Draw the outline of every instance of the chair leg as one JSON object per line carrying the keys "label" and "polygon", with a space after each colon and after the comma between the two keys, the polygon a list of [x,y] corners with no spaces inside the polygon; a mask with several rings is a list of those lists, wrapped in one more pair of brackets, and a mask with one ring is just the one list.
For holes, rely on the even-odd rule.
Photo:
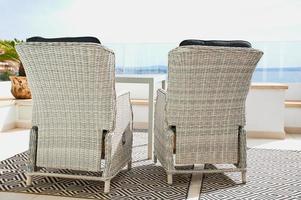
{"label": "chair leg", "polygon": [[107,194],[110,192],[110,180],[106,180],[104,186],[104,193]]}
{"label": "chair leg", "polygon": [[26,175],[26,186],[28,186],[28,187],[32,185],[32,176],[30,175]]}
{"label": "chair leg", "polygon": [[170,185],[172,185],[173,181],[173,177],[171,173],[167,173],[167,183]]}
{"label": "chair leg", "polygon": [[128,170],[131,170],[132,168],[132,160],[130,160],[127,165]]}
{"label": "chair leg", "polygon": [[246,171],[242,171],[244,172],[241,172],[242,182],[244,185],[246,182]]}
{"label": "chair leg", "polygon": [[154,156],[154,162],[156,165],[157,161],[157,156],[154,154],[153,158]]}

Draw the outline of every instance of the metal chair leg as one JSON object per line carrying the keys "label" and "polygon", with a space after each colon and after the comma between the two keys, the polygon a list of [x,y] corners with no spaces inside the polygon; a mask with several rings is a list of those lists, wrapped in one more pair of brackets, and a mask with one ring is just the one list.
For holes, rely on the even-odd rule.
{"label": "metal chair leg", "polygon": [[171,173],[167,173],[167,183],[170,185],[172,185],[173,181],[173,175]]}
{"label": "metal chair leg", "polygon": [[110,180],[106,180],[104,186],[104,193],[107,194],[110,192]]}
{"label": "metal chair leg", "polygon": [[32,185],[32,175],[26,175],[26,186],[28,186],[28,187]]}
{"label": "metal chair leg", "polygon": [[131,170],[132,168],[132,160],[130,160],[127,165],[128,170]]}
{"label": "metal chair leg", "polygon": [[154,154],[153,158],[154,156],[154,162],[156,165],[157,161],[157,156]]}
{"label": "metal chair leg", "polygon": [[241,172],[242,182],[244,185],[246,182],[246,171],[242,171],[244,172]]}

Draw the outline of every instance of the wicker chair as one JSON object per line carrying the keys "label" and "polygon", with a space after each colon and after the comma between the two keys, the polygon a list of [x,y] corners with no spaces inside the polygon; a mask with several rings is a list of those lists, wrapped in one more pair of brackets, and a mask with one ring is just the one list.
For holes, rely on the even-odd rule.
{"label": "wicker chair", "polygon": [[[178,173],[212,173],[233,172],[237,171],[242,173],[242,179],[245,184],[246,180],[246,133],[244,129],[245,121],[245,102],[249,89],[251,76],[256,66],[262,55],[260,51],[250,48],[217,47],[201,46],[192,45],[192,46],[177,47],[169,52],[168,77],[168,85],[167,92],[161,89],[157,91],[157,98],[155,108],[155,123],[154,160],[156,164],[158,159],[167,172],[167,182],[172,185],[172,175]],[[175,167],[179,165],[193,165],[196,164],[205,164],[204,170],[180,170]],[[234,164],[235,166],[222,169],[208,169],[206,164]]]}
{"label": "wicker chair", "polygon": [[[130,97],[128,92],[118,95],[116,100],[115,83],[115,57],[113,52],[99,44],[87,43],[59,42],[27,42],[17,46],[17,51],[25,68],[32,94],[33,102],[32,127],[30,135],[29,160],[27,175],[27,185],[31,185],[33,175],[105,181],[104,192],[109,193],[111,179],[118,174],[121,169],[127,165],[131,169],[132,135],[132,110],[130,102]],[[65,169],[54,172],[46,168]],[[60,173],[66,171],[73,173]]]}

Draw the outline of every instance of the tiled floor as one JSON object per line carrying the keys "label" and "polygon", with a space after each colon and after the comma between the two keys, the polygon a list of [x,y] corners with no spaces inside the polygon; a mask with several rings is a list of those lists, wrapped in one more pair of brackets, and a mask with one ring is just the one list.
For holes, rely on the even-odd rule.
{"label": "tiled floor", "polygon": [[[28,149],[29,134],[29,130],[19,129],[15,129],[7,132],[0,133],[0,160],[3,160]],[[299,134],[291,134],[287,135],[286,139],[282,140],[266,139],[248,139],[247,143],[248,147],[257,148],[275,149],[292,150],[301,150],[301,133]],[[74,198],[55,197],[53,196],[37,195],[32,195],[26,194],[12,193],[0,192],[0,200],[62,200],[78,200]],[[201,175],[193,175],[188,197],[191,200],[198,200],[199,194],[201,183]]]}
{"label": "tiled floor", "polygon": [[15,129],[5,132],[0,132],[0,160],[3,160],[13,156],[14,155],[18,154],[18,153],[26,151],[28,149],[29,141],[29,132],[28,130],[20,129]]}
{"label": "tiled floor", "polygon": [[291,150],[297,150],[301,151],[301,133],[299,134],[288,134],[286,135],[286,139],[252,139],[250,137],[247,141],[247,143],[248,147],[257,148],[272,149]]}

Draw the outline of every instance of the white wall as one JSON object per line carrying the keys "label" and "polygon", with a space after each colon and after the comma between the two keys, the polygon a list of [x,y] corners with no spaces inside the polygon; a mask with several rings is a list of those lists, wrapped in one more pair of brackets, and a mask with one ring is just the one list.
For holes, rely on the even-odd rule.
{"label": "white wall", "polygon": [[16,110],[14,104],[11,104],[1,105],[1,101],[0,104],[0,132],[3,131],[13,128],[14,128],[16,119]]}
{"label": "white wall", "polygon": [[296,127],[301,128],[301,108],[286,108],[285,111],[285,127]]}
{"label": "white wall", "polygon": [[[251,89],[247,98],[246,107],[246,117],[247,123],[246,127],[247,131],[266,132],[274,134],[279,134],[284,133],[284,125],[294,127],[301,127],[301,111],[298,116],[295,115],[296,111],[292,109],[293,115],[290,110],[284,108],[285,90],[283,89]],[[30,120],[31,112],[31,103],[27,101],[19,101],[18,105],[4,107],[0,107],[0,131],[4,121],[7,125],[15,120],[21,124],[27,124],[26,121]],[[141,99],[147,99],[148,95],[148,90],[146,85],[138,86],[135,84],[117,84],[116,88],[117,92],[126,89],[130,89],[132,98]],[[134,122],[141,122],[145,124],[148,120],[148,107],[141,105],[133,105],[134,113]],[[19,112],[17,116],[16,109],[17,106]],[[290,120],[285,122],[285,117]]]}
{"label": "white wall", "polygon": [[[0,132],[14,127],[14,125],[16,118],[16,111],[13,100],[6,100],[13,97],[10,92],[11,86],[11,82],[9,81],[2,81],[1,83],[0,81]],[[6,99],[5,101],[1,100],[2,99]]]}
{"label": "white wall", "polygon": [[251,89],[248,95],[246,103],[246,131],[252,131],[257,132],[259,131],[280,133],[284,133],[284,114],[285,108],[284,104],[285,98],[285,90],[281,89]]}
{"label": "white wall", "polygon": [[13,98],[13,97],[10,91],[11,89],[11,81],[0,81],[0,99],[3,98]]}
{"label": "white wall", "polygon": [[[297,121],[297,127],[301,127],[299,120],[291,120],[292,118],[285,114],[285,107],[284,105],[286,89],[251,89],[248,95],[246,103],[246,130],[250,132],[264,132],[268,134],[276,134],[276,137],[281,138],[284,134],[285,116],[290,122]],[[130,95],[134,98],[143,99],[147,99],[148,95],[148,90],[146,86],[141,85],[139,86],[131,84],[117,84],[116,89],[121,90],[130,88],[132,94]],[[147,115],[148,111],[147,106],[133,106],[134,112],[134,121],[147,123]],[[272,137],[273,135],[268,136]]]}
{"label": "white wall", "polygon": [[301,83],[287,83],[288,87],[288,90],[286,91],[285,98],[287,100],[299,100],[300,102],[301,98]]}

